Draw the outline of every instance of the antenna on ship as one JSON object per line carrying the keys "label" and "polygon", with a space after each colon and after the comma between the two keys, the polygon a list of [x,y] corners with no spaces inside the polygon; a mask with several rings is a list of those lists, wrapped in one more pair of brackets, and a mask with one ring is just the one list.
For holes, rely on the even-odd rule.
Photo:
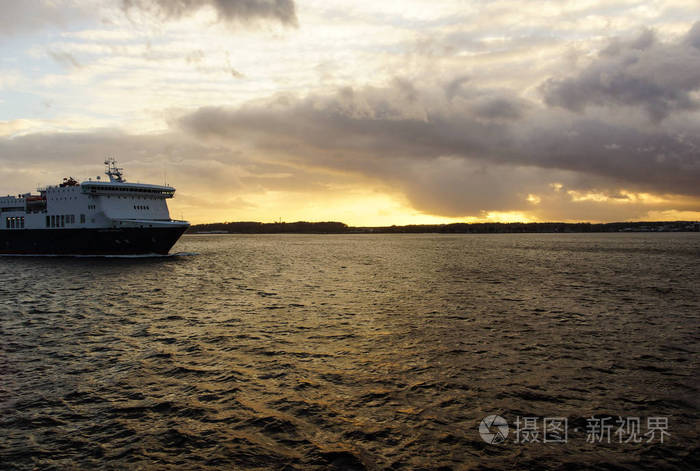
{"label": "antenna on ship", "polygon": [[124,177],[122,172],[123,168],[118,168],[116,165],[116,160],[111,157],[105,160],[104,163],[107,167],[105,173],[110,178],[110,182],[117,182],[122,183],[126,181]]}

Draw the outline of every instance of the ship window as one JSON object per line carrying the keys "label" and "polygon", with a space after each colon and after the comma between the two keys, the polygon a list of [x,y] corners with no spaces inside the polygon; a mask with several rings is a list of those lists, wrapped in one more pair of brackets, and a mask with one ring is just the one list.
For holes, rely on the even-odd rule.
{"label": "ship window", "polygon": [[50,227],[50,216],[46,216],[46,227]]}
{"label": "ship window", "polygon": [[9,230],[10,226],[10,218],[6,218],[6,228],[8,228]]}
{"label": "ship window", "polygon": [[10,228],[14,229],[13,228],[15,227],[15,223],[14,218],[9,218],[10,222]]}
{"label": "ship window", "polygon": [[80,223],[85,223],[85,216],[86,215],[82,214],[80,216]]}
{"label": "ship window", "polygon": [[24,221],[24,217],[21,217],[20,220],[20,224],[21,228],[24,228],[25,226]]}
{"label": "ship window", "polygon": [[65,217],[66,216],[62,215],[60,217],[60,227],[65,227]]}
{"label": "ship window", "polygon": [[74,224],[75,222],[75,215],[70,215],[70,220],[71,224]]}

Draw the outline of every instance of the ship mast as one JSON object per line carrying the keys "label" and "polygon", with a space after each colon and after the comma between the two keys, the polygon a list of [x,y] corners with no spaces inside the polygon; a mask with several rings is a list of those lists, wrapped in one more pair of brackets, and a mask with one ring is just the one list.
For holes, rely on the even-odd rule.
{"label": "ship mast", "polygon": [[117,168],[115,159],[110,157],[103,162],[107,167],[105,173],[109,178],[111,183],[112,182],[124,183],[127,180],[123,177],[122,168]]}

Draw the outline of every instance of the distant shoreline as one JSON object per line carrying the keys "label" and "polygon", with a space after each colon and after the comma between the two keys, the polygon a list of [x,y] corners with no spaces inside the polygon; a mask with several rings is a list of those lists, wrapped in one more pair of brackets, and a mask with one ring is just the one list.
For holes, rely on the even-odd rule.
{"label": "distant shoreline", "polygon": [[251,222],[230,222],[191,225],[186,234],[356,234],[389,233],[443,233],[447,234],[464,233],[486,234],[491,233],[599,233],[622,232],[700,232],[700,221],[617,222],[607,223],[565,223],[553,222],[531,223],[463,223],[368,227],[353,227],[340,222],[280,222],[271,223]]}

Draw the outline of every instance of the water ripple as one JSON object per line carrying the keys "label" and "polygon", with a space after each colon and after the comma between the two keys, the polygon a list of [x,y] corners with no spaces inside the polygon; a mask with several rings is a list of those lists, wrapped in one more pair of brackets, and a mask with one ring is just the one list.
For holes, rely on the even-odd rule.
{"label": "water ripple", "polygon": [[[397,469],[698,469],[698,382],[700,237],[694,234],[494,235],[185,236],[172,256],[139,258],[3,257],[0,271],[0,469],[56,469],[358,470]],[[571,438],[567,444],[487,445],[476,432],[480,419],[493,412],[506,417],[568,417]],[[671,437],[665,444],[587,444],[584,430],[590,417],[668,416]]]}

